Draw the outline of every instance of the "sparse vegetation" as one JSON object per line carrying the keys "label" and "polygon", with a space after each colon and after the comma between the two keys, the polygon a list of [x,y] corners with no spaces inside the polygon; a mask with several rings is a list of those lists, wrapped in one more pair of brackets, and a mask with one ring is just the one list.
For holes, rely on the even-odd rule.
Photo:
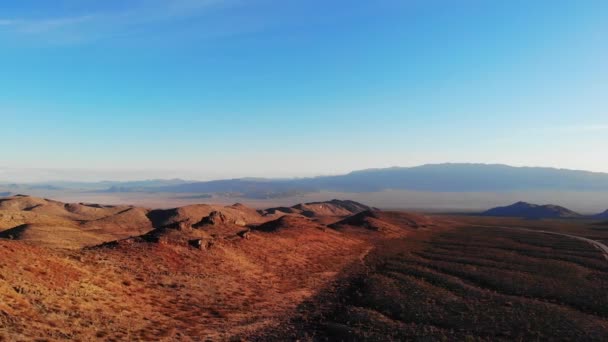
{"label": "sparse vegetation", "polygon": [[[120,208],[89,205],[67,205],[47,200],[20,198],[24,202],[35,202],[38,213],[32,213],[31,204],[5,203],[4,214],[22,226],[3,228],[15,233],[14,239],[0,239],[0,340],[196,340],[202,337],[212,340],[244,339],[255,340],[401,340],[424,338],[432,340],[604,340],[608,334],[608,262],[601,253],[586,242],[558,235],[502,228],[510,226],[548,231],[556,222],[555,231],[599,237],[606,235],[585,221],[525,221],[471,217],[431,217],[419,214],[377,211],[353,202],[335,201],[257,211],[240,204],[225,207],[204,205],[153,211],[132,207]],[[106,243],[110,232],[141,234]],[[146,233],[133,228],[132,222],[146,222],[154,229]],[[84,241],[100,241],[96,246],[79,249]],[[72,215],[88,216],[75,221]]]}
{"label": "sparse vegetation", "polygon": [[[79,249],[51,249],[43,247],[36,241],[0,240],[0,320],[6,340],[59,339],[92,340],[155,340],[196,339],[202,336],[215,340],[250,334],[265,327],[275,325],[301,302],[329,282],[338,271],[355,259],[369,245],[366,241],[329,230],[303,217],[294,221],[310,225],[288,225],[274,232],[251,230],[247,239],[237,234],[245,229],[232,221],[259,214],[244,206],[238,204],[226,211],[228,215],[239,212],[241,216],[224,216],[225,221],[209,222],[198,228],[180,225],[157,228],[161,237],[170,234],[171,238],[164,243],[132,238],[94,248]],[[214,241],[213,247],[202,250],[190,246],[186,237],[199,231]],[[49,239],[62,239],[62,230],[47,231]],[[191,216],[195,223],[203,217]],[[268,220],[277,218],[269,215]]]}
{"label": "sparse vegetation", "polygon": [[288,327],[275,335],[270,331],[261,338],[300,338],[312,340],[405,340],[427,338],[434,340],[604,340],[608,335],[608,296],[608,269],[602,255],[583,242],[559,236],[511,230],[473,227],[467,227],[440,232],[436,234],[419,234],[405,239],[384,241],[366,260],[366,264],[353,271],[341,282],[300,307],[299,315],[289,321]]}

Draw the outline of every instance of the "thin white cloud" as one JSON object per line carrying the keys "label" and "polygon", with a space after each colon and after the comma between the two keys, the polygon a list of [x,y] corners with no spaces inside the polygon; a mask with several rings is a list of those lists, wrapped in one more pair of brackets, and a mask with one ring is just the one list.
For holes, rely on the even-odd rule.
{"label": "thin white cloud", "polygon": [[145,2],[142,5],[119,11],[107,12],[96,12],[70,17],[46,18],[40,19],[18,18],[0,18],[0,31],[40,38],[51,41],[63,41],[62,37],[69,37],[69,41],[79,41],[93,40],[117,35],[142,26],[155,24],[182,18],[202,15],[213,9],[219,8],[223,6],[230,6],[241,3],[237,0],[160,0]]}
{"label": "thin white cloud", "polygon": [[11,26],[13,26],[15,30],[21,33],[32,34],[39,34],[62,29],[75,27],[91,21],[95,18],[89,15],[75,17],[59,18],[36,20],[15,20],[11,21]]}

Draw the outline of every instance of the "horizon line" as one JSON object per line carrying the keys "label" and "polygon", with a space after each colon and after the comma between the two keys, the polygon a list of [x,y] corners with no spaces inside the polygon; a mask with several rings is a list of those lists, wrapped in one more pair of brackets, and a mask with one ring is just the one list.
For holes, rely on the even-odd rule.
{"label": "horizon line", "polygon": [[[607,171],[597,171],[548,166],[511,165],[503,163],[461,162],[441,162],[439,163],[427,163],[410,166],[401,166],[377,167],[353,170],[339,173],[327,174],[319,174],[307,176],[275,177],[246,176],[238,177],[229,177],[206,179],[197,179],[185,177],[149,177],[122,179],[102,178],[101,177],[96,180],[72,180],[68,177],[64,178],[51,178],[44,180],[16,181],[6,180],[0,179],[0,185],[21,184],[67,183],[103,183],[112,182],[119,183],[151,181],[179,181],[196,183],[197,182],[208,182],[230,180],[262,180],[272,181],[306,179],[312,179],[316,178],[348,175],[353,173],[397,169],[408,169],[429,166],[459,165],[482,166],[500,166],[512,168],[530,168],[580,172],[596,174],[604,174],[608,175]],[[171,172],[194,172],[190,170],[148,169],[99,169],[69,168],[65,169],[59,168],[49,168],[5,167],[0,167],[0,176],[7,170],[20,170],[58,172],[92,172],[97,173],[102,172],[126,172],[131,173],[144,171]]]}

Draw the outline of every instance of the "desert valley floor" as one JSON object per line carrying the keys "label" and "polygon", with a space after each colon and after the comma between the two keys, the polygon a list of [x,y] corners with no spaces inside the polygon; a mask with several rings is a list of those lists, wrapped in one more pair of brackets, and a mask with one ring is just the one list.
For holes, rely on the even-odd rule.
{"label": "desert valley floor", "polygon": [[602,249],[608,242],[608,223],[585,220],[531,220],[455,215],[432,215],[375,209],[356,202],[336,200],[257,210],[243,205],[192,205],[171,209],[161,209],[62,202],[21,195],[0,198],[0,341],[102,340],[187,341],[247,340],[260,341],[391,340],[466,341],[608,340],[608,257]]}

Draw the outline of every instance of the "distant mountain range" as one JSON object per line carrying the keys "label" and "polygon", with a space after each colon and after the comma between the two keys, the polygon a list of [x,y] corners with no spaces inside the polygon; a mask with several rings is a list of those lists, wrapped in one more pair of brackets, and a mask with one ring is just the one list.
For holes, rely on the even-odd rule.
{"label": "distant mountain range", "polygon": [[[608,191],[608,174],[547,168],[517,167],[502,165],[468,164],[437,164],[412,167],[398,167],[357,171],[342,175],[295,179],[254,179],[250,178],[183,183],[159,186],[131,187],[122,186],[119,191],[148,191],[186,193],[237,193],[247,197],[262,198],[288,196],[293,194],[320,191],[355,192],[372,192],[392,189],[441,192],[465,192],[543,190],[598,191]],[[117,188],[112,188],[107,190],[116,192]]]}
{"label": "distant mountain range", "polygon": [[474,164],[432,164],[413,167],[397,167],[356,171],[343,175],[290,179],[269,179],[247,178],[207,181],[187,181],[179,179],[167,180],[152,180],[129,182],[113,182],[83,183],[57,182],[45,184],[34,184],[29,186],[48,186],[106,192],[158,192],[204,194],[232,194],[238,196],[252,198],[263,198],[284,197],[297,194],[321,191],[352,192],[373,192],[387,190],[406,190],[440,192],[491,192],[541,190],[550,191],[608,191],[608,173],[602,173],[538,167],[515,167],[504,165]]}
{"label": "distant mountain range", "polygon": [[20,183],[0,182],[0,188],[12,190],[12,192],[16,192],[24,190],[85,190],[111,192],[131,192],[136,190],[147,191],[146,189],[156,188],[158,187],[190,183],[195,182],[190,180],[174,179],[153,179],[149,180],[123,181],[108,181],[90,182],[68,181],[54,181],[30,183]]}
{"label": "distant mountain range", "polygon": [[608,210],[602,213],[595,215],[583,215],[564,207],[550,204],[544,205],[540,205],[523,202],[520,201],[511,205],[507,206],[493,208],[480,214],[483,216],[512,217],[536,219],[551,218],[577,218],[600,219],[608,219]]}

